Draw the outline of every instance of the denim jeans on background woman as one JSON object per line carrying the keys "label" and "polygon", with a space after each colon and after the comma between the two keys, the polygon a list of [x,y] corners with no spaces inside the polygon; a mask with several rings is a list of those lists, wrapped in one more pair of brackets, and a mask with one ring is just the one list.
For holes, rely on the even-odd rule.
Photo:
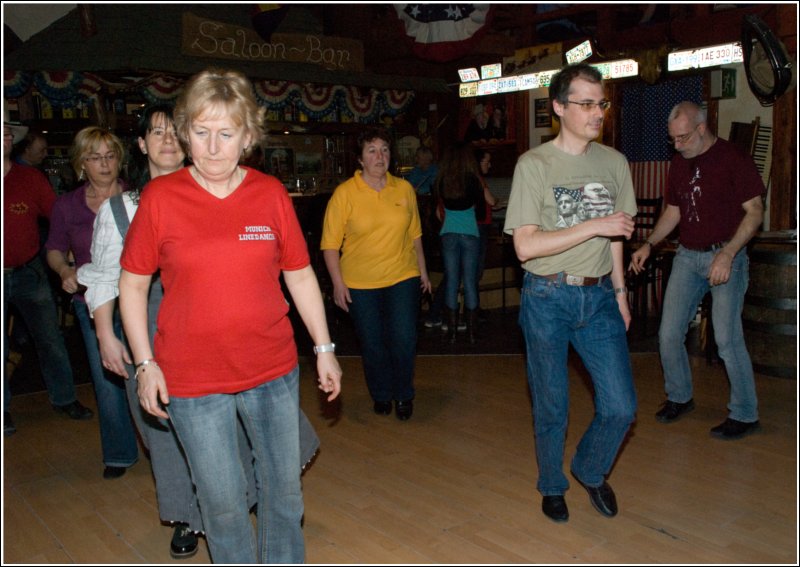
{"label": "denim jeans on background woman", "polygon": [[[134,464],[138,459],[138,445],[133,422],[129,410],[124,378],[103,369],[96,332],[90,318],[87,306],[84,302],[73,300],[72,304],[83,337],[96,397],[103,458],[104,465],[127,468]],[[118,311],[114,317],[114,328],[116,336],[122,338],[122,329]]]}
{"label": "denim jeans on background woman", "polygon": [[[168,412],[186,455],[196,488],[212,562],[229,564],[264,563],[303,563],[305,553],[301,521],[304,510],[300,479],[299,418],[299,366],[291,372],[254,388],[234,394],[214,394],[193,398],[171,397]],[[237,413],[251,442],[259,488],[258,493],[257,538],[253,533],[247,498],[247,481],[237,441]]]}
{"label": "denim jeans on background woman", "polygon": [[707,277],[708,271],[717,251],[693,251],[680,246],[675,256],[663,303],[664,307],[659,332],[659,349],[665,380],[665,388],[669,400],[680,403],[688,402],[693,396],[692,376],[685,341],[690,321],[695,317],[699,303],[710,288],[712,299],[712,320],[719,356],[724,361],[731,389],[730,401],[728,405],[731,419],[744,422],[758,421],[757,399],[753,369],[744,338],[742,316],[745,295],[749,280],[749,261],[745,248],[739,251],[732,262],[730,279],[725,284],[710,286]]}
{"label": "denim jeans on background woman", "polygon": [[458,293],[459,287],[463,282],[465,310],[472,310],[477,309],[479,304],[478,285],[478,266],[480,255],[480,237],[456,233],[444,233],[441,237],[446,286],[445,299],[445,305],[451,310],[456,310],[458,306]]}
{"label": "denim jeans on background woman", "polygon": [[[24,321],[34,342],[36,348],[42,376],[47,389],[50,403],[54,405],[63,406],[76,401],[76,394],[71,363],[57,319],[57,311],[52,292],[42,260],[37,257],[21,267],[4,272],[4,328],[9,329],[9,308],[12,303]],[[6,372],[4,376],[4,412],[8,412],[11,397],[10,384],[11,374]],[[8,361],[10,350],[8,333],[3,333],[4,361]]]}
{"label": "denim jeans on background woman", "polygon": [[582,436],[571,464],[572,471],[586,486],[599,487],[609,472],[636,412],[636,396],[633,383],[625,326],[617,304],[611,280],[607,277],[598,285],[581,287],[537,277],[527,271],[524,276],[519,320],[526,340],[528,379],[532,397],[537,460],[539,470],[538,489],[543,496],[563,495],[569,484],[562,468],[569,407],[568,346],[572,344],[590,374],[594,387],[595,414],[590,426]]}
{"label": "denim jeans on background woman", "polygon": [[417,324],[420,296],[420,277],[416,276],[385,288],[369,289],[349,289],[352,301],[349,308],[359,340],[362,352],[362,359],[367,385],[373,400],[379,402],[413,400],[415,393],[413,382],[417,340]]}

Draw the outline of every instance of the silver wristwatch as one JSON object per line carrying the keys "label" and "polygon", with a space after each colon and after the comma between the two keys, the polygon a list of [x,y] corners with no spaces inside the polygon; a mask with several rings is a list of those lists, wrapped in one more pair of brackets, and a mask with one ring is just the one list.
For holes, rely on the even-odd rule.
{"label": "silver wristwatch", "polygon": [[313,347],[313,351],[315,355],[326,352],[335,352],[335,343],[329,343],[325,344],[319,345]]}

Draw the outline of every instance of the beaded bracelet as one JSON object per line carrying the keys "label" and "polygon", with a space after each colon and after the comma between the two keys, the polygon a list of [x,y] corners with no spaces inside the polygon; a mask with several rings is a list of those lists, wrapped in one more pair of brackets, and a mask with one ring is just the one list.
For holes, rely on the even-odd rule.
{"label": "beaded bracelet", "polygon": [[135,375],[139,376],[138,375],[140,370],[144,370],[146,366],[151,365],[158,367],[158,364],[155,359],[146,359],[135,365]]}

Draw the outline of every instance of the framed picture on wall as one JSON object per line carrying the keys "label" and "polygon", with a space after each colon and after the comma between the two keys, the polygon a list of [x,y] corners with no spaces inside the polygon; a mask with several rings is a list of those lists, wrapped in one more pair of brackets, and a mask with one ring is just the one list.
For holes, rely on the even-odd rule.
{"label": "framed picture on wall", "polygon": [[545,113],[541,114],[536,112],[535,119],[535,128],[548,128],[552,126],[552,119],[549,113]]}
{"label": "framed picture on wall", "polygon": [[492,140],[512,141],[516,139],[515,124],[516,117],[515,108],[515,98],[513,94],[497,94],[485,96],[461,99],[459,122],[459,131],[461,139],[470,142],[488,142]]}
{"label": "framed picture on wall", "polygon": [[322,154],[298,152],[296,155],[296,173],[300,175],[318,175],[322,173]]}
{"label": "framed picture on wall", "polygon": [[538,98],[534,100],[534,126],[537,128],[549,128],[553,124],[549,110],[549,100],[546,98]]}
{"label": "framed picture on wall", "polygon": [[282,180],[286,179],[294,175],[294,151],[290,148],[284,148],[267,148],[265,151],[265,164],[267,172]]}

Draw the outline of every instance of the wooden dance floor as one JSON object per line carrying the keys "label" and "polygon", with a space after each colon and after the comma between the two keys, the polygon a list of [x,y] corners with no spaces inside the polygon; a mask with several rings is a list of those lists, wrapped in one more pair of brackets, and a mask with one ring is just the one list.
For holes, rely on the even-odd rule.
{"label": "wooden dance floor", "polygon": [[[408,422],[373,414],[358,357],[341,358],[345,374],[342,403],[324,404],[316,392],[310,359],[303,359],[302,404],[322,439],[322,450],[304,475],[306,556],[308,563],[370,564],[487,563],[708,563],[797,563],[797,381],[757,376],[762,431],[736,442],[711,439],[708,429],[725,419],[728,388],[722,367],[693,356],[696,410],[674,424],[659,424],[653,415],[663,400],[663,381],[657,353],[634,353],[632,358],[640,406],[638,416],[609,480],[616,492],[621,513],[613,519],[604,518],[591,507],[586,492],[574,482],[566,495],[571,514],[568,524],[555,524],[542,515],[538,492],[530,407],[523,356],[420,356],[417,363],[415,416]],[[15,396],[10,406],[18,431],[3,442],[3,563],[209,563],[204,538],[197,555],[189,560],[172,560],[168,552],[172,529],[159,524],[152,476],[144,457],[119,480],[103,480],[97,417],[83,423],[69,420],[51,411],[45,392]],[[564,469],[592,415],[591,394],[579,362],[571,361],[571,415]],[[95,408],[91,385],[81,385],[78,396],[85,405]]]}

